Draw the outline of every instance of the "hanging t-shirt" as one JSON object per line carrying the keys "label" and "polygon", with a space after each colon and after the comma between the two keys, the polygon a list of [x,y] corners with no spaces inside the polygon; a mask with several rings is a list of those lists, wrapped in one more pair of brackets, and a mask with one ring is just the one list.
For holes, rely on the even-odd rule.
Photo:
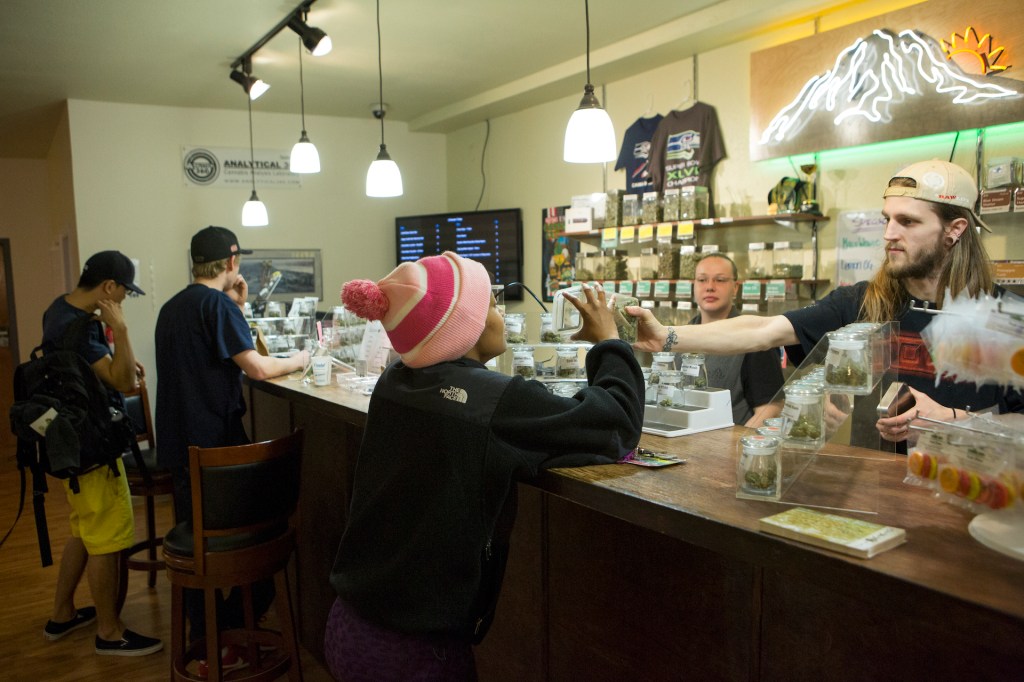
{"label": "hanging t-shirt", "polygon": [[633,194],[640,194],[654,189],[649,169],[651,142],[652,137],[663,117],[659,114],[649,118],[639,118],[626,130],[616,165],[615,170],[625,169],[627,175],[626,182],[626,193]]}
{"label": "hanging t-shirt", "polygon": [[655,190],[662,192],[666,189],[697,185],[709,188],[709,210],[713,216],[713,199],[710,195],[710,176],[715,166],[726,154],[715,108],[702,102],[697,102],[691,107],[682,111],[673,111],[663,118],[651,139],[651,152],[650,171]]}

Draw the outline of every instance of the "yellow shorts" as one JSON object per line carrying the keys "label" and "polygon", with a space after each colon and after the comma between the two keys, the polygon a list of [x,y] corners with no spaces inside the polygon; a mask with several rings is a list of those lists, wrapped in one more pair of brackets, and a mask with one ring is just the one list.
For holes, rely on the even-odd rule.
{"label": "yellow shorts", "polygon": [[110,554],[127,548],[134,544],[134,515],[123,462],[118,459],[117,466],[121,476],[115,477],[109,466],[102,466],[78,477],[80,492],[76,494],[71,490],[69,481],[62,480],[71,509],[70,520],[71,534],[81,539],[89,555]]}

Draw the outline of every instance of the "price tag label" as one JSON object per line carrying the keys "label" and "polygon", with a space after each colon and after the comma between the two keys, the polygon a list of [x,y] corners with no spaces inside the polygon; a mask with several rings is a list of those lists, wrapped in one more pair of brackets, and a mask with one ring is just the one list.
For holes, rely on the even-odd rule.
{"label": "price tag label", "polygon": [[694,225],[693,221],[682,221],[677,224],[676,229],[676,233],[677,239],[683,240],[684,239],[692,239],[694,234]]}
{"label": "price tag label", "polygon": [[615,248],[618,244],[618,236],[619,228],[605,228],[601,230],[601,248]]}
{"label": "price tag label", "polygon": [[654,225],[643,225],[638,228],[637,242],[642,243],[652,241],[654,237]]}
{"label": "price tag label", "polygon": [[629,226],[620,228],[619,235],[619,243],[624,244],[633,243],[635,240],[635,233],[636,231],[634,226]]}
{"label": "price tag label", "polygon": [[661,223],[656,226],[656,234],[657,238],[671,240],[673,233],[673,223]]}

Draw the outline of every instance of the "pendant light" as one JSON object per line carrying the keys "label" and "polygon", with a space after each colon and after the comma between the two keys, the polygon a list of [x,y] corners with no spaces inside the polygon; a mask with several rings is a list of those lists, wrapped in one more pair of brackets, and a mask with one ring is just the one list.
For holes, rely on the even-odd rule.
{"label": "pendant light", "polygon": [[246,227],[263,227],[269,225],[268,214],[265,204],[257,197],[255,185],[255,173],[252,124],[252,112],[251,99],[247,98],[249,122],[250,152],[250,164],[252,187],[252,192],[250,198],[244,205],[242,211],[242,225]]}
{"label": "pendant light", "polygon": [[590,67],[589,0],[585,0],[586,34],[586,63],[587,81],[579,108],[572,115],[568,123],[564,140],[563,158],[566,162],[577,163],[597,163],[611,161],[616,158],[616,139],[612,122],[607,112],[603,109],[594,93],[594,87],[590,81]]}
{"label": "pendant light", "polygon": [[378,58],[379,80],[379,108],[374,110],[373,114],[381,121],[381,141],[379,153],[368,169],[366,180],[366,195],[372,197],[388,197],[401,196],[403,192],[402,178],[399,168],[389,155],[384,140],[384,126],[385,106],[383,102],[380,15],[380,0],[376,1],[377,16]]}
{"label": "pendant light", "polygon": [[319,173],[321,169],[318,151],[315,146],[309,139],[305,128],[304,113],[304,89],[303,66],[302,62],[303,42],[300,37],[298,50],[299,56],[300,80],[300,103],[302,127],[300,139],[293,147],[291,151],[289,166],[291,172],[304,174]]}

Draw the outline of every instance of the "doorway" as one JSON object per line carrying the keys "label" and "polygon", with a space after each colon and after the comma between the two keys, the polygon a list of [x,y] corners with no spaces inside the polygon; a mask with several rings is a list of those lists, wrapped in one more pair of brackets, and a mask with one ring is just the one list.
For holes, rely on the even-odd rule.
{"label": "doorway", "polygon": [[[10,238],[0,238],[0,300],[0,415],[6,417],[13,403],[13,376],[15,367],[20,361],[17,338],[13,274],[11,267]],[[9,428],[0,428],[0,447],[5,450],[16,447],[16,440]]]}

